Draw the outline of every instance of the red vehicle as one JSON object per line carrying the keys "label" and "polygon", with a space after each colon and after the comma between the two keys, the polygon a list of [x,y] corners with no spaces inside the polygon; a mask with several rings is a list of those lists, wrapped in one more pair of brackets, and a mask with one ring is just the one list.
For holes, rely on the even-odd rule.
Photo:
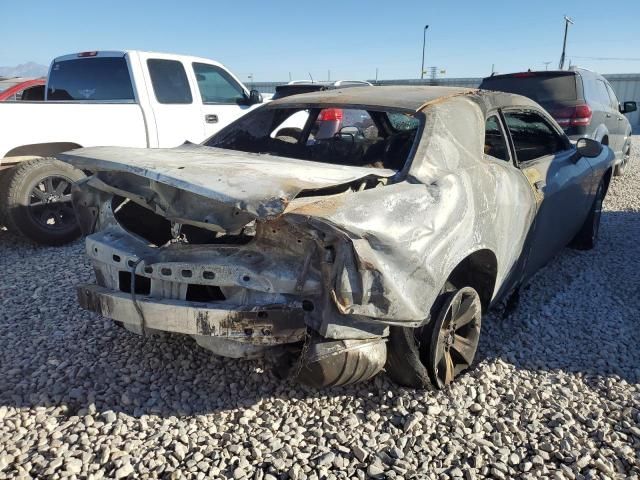
{"label": "red vehicle", "polygon": [[12,78],[0,78],[0,101],[8,101],[16,100],[33,101],[44,100],[44,91],[46,82],[44,78],[32,79],[28,79],[17,77]]}

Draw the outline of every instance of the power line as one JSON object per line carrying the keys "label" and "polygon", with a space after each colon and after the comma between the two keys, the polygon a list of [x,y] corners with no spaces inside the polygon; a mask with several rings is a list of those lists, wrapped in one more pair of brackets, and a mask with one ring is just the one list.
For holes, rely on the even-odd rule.
{"label": "power line", "polygon": [[581,59],[597,60],[606,61],[640,61],[640,57],[599,57],[579,56],[571,55],[572,58]]}

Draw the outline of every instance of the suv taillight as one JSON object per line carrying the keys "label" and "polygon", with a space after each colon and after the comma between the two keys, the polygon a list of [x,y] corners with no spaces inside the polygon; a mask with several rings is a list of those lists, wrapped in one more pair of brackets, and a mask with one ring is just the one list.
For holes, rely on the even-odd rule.
{"label": "suv taillight", "polygon": [[579,105],[575,107],[575,112],[571,120],[571,126],[587,126],[590,124],[592,116],[592,112],[591,108],[587,105]]}
{"label": "suv taillight", "polygon": [[550,111],[558,123],[561,127],[578,126],[587,126],[590,124],[592,117],[592,110],[588,105],[584,104],[573,107],[569,107]]}
{"label": "suv taillight", "polygon": [[343,118],[343,110],[338,108],[328,108],[322,110],[318,116],[316,121],[341,121]]}

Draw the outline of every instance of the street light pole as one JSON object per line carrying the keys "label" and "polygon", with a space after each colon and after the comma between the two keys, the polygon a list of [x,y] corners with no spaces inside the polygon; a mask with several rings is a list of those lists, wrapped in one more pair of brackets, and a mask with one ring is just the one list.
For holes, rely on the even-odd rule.
{"label": "street light pole", "polygon": [[426,32],[429,27],[429,25],[425,25],[423,32],[423,42],[422,55],[421,74],[420,78],[423,79],[424,77],[424,64],[425,54],[426,36]]}
{"label": "street light pole", "polygon": [[564,16],[565,24],[564,38],[563,45],[562,53],[560,59],[559,66],[560,71],[564,68],[565,56],[567,38],[568,28],[569,24],[574,24],[573,20],[570,17]]}

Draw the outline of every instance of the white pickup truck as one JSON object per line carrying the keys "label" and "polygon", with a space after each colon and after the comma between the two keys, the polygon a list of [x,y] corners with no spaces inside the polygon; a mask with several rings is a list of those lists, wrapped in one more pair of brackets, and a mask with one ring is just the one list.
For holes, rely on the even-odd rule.
{"label": "white pickup truck", "polygon": [[71,184],[83,177],[83,173],[49,157],[58,153],[76,148],[102,145],[159,148],[178,146],[186,141],[199,143],[261,103],[263,98],[257,90],[248,90],[239,79],[221,64],[211,60],[188,56],[136,51],[95,51],[62,56],[53,60],[48,75],[44,102],[0,102],[0,223],[37,242],[52,245],[62,244],[77,237],[79,232],[71,204]]}

